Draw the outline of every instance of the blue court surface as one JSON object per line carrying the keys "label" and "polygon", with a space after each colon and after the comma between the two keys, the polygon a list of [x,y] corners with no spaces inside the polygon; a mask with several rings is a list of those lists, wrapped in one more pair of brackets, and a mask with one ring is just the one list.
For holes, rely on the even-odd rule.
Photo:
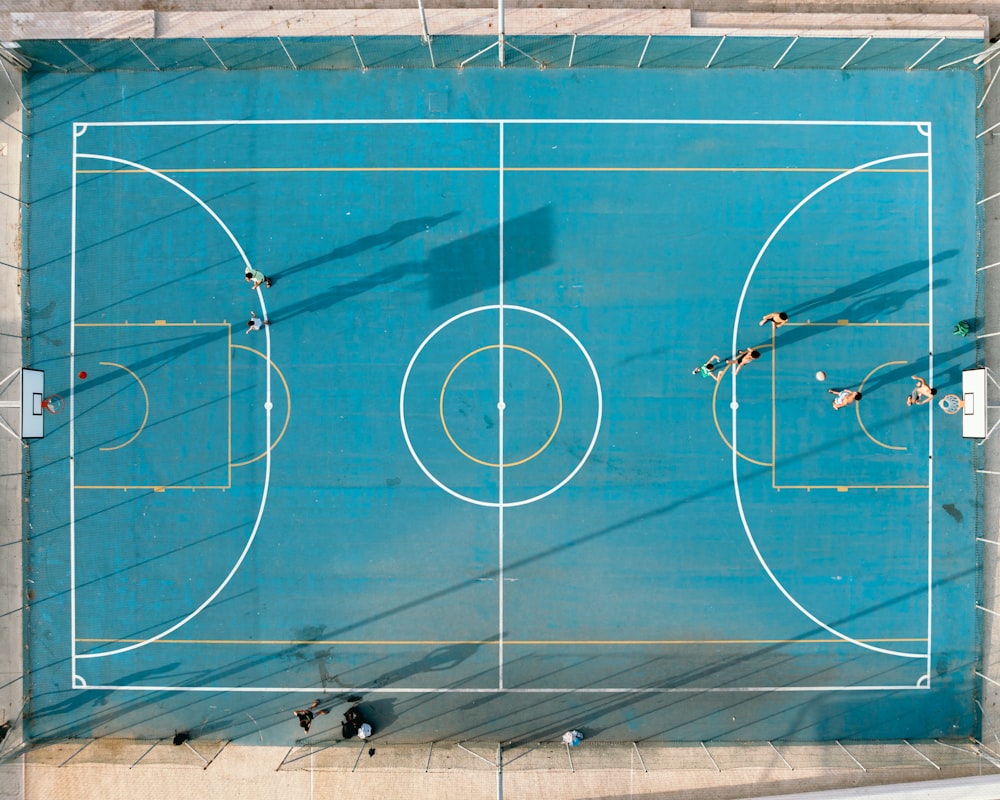
{"label": "blue court surface", "polygon": [[[31,364],[64,404],[30,452],[29,732],[33,737],[192,734],[274,744],[300,739],[291,711],[320,697],[329,709],[304,742],[339,737],[338,713],[359,700],[381,737],[392,740],[552,738],[571,726],[604,740],[820,740],[961,737],[975,733],[977,450],[937,403],[976,361],[974,341],[952,335],[956,321],[976,318],[977,210],[976,77],[966,72],[688,71],[494,72],[39,74],[26,85],[32,110],[25,248]],[[761,355],[738,371],[720,363],[718,381],[691,373],[713,354],[725,358],[746,347]],[[907,406],[915,374],[939,389],[933,403]],[[835,411],[830,388],[862,391],[860,402]],[[274,282],[255,290],[243,277],[250,266]],[[787,312],[788,325],[758,324],[771,311]],[[271,324],[250,330],[251,312]]]}

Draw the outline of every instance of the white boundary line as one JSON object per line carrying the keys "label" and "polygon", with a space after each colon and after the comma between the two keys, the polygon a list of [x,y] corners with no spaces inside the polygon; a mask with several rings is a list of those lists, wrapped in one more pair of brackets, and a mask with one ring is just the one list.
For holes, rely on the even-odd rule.
{"label": "white boundary line", "polygon": [[[933,148],[932,127],[928,125],[918,129],[927,137],[928,247],[928,291],[929,295],[928,328],[929,379],[933,381],[934,369],[934,304],[933,195]],[[929,421],[928,440],[928,521],[927,586],[928,596],[927,619],[927,635],[928,683],[930,680],[930,661],[932,656],[933,568],[933,538],[934,438],[934,414],[932,408],[933,404],[929,403],[927,416]]]}
{"label": "white boundary line", "polygon": [[[732,453],[732,471],[735,494],[739,515],[748,540],[758,561],[771,581],[790,603],[812,622],[835,636],[864,649],[883,654],[903,658],[926,658],[929,666],[930,646],[927,653],[910,653],[878,647],[856,639],[833,628],[806,609],[783,585],[766,562],[754,538],[743,507],[738,474],[737,415],[739,404],[737,398],[737,376],[735,369],[731,371]],[[885,157],[864,163],[839,173],[810,192],[789,211],[772,231],[760,249],[749,270],[740,295],[734,320],[732,340],[732,352],[737,352],[737,340],[744,301],[759,263],[773,241],[786,224],[796,213],[816,196],[837,182],[879,164],[914,158],[929,158],[929,152],[914,152]],[[928,561],[932,557],[928,551]]]}
{"label": "white boundary line", "polygon": [[335,694],[355,693],[378,694],[624,694],[692,694],[755,693],[788,693],[850,691],[860,692],[867,691],[926,691],[929,687],[925,685],[831,686],[777,687],[763,686],[737,687],[664,687],[646,688],[624,687],[565,687],[543,688],[464,688],[460,687],[444,688],[436,687],[416,688],[358,687],[315,687],[309,688],[293,687],[219,686],[180,687],[174,686],[144,685],[123,686],[111,684],[74,687],[80,690],[113,690],[175,692],[213,692]]}
{"label": "white boundary line", "polygon": [[217,126],[252,125],[352,125],[356,124],[373,125],[379,124],[394,125],[405,124],[460,125],[533,124],[600,125],[604,124],[633,125],[708,125],[813,126],[910,127],[931,124],[925,121],[867,120],[771,120],[749,119],[676,119],[649,118],[639,119],[595,119],[591,118],[567,119],[529,118],[423,119],[417,118],[368,119],[351,119],[224,120],[88,121],[83,125],[97,127]]}
{"label": "white boundary line", "polygon": [[[157,634],[142,641],[111,650],[82,654],[76,653],[75,616],[75,591],[71,591],[71,614],[73,631],[72,658],[74,684],[81,679],[76,672],[76,660],[102,658],[115,655],[143,647],[164,637],[180,628],[204,610],[225,588],[239,569],[255,540],[265,508],[269,485],[271,457],[271,342],[269,328],[265,326],[267,360],[266,381],[266,444],[265,479],[260,503],[252,531],[238,559],[220,585],[193,611],[178,622]],[[83,158],[108,161],[129,166],[159,178],[178,189],[191,198],[213,218],[235,246],[247,268],[252,267],[246,254],[233,233],[217,214],[203,200],[177,181],[153,169],[132,161],[102,154],[78,153],[76,149],[76,137],[86,132],[87,125],[74,125],[73,182],[74,207],[72,223],[72,260],[75,282],[75,213],[76,167],[78,159]],[[71,521],[71,565],[75,558],[74,516]],[[267,319],[267,313],[260,287],[256,287],[263,314]],[[72,331],[75,327],[75,293],[71,305]],[[71,390],[71,425],[73,409],[73,394]],[[75,588],[75,577],[71,576],[71,590]],[[71,497],[75,493],[71,482]],[[73,345],[71,343],[71,366]]]}
{"label": "white boundary line", "polygon": [[[583,124],[596,125],[668,125],[807,126],[882,127],[925,127],[929,133],[930,123],[920,121],[830,120],[797,120],[717,119],[713,120],[699,119],[528,119],[413,119],[325,119],[303,120],[167,120],[74,123],[74,129],[79,136],[89,127],[139,127],[261,125],[315,125],[319,124],[336,125],[367,124],[397,125],[410,124],[418,125],[431,124],[463,124],[484,125],[499,124],[501,130],[500,199],[500,301],[499,305],[501,322],[500,371],[500,396],[502,402],[503,370],[502,364],[503,354],[503,311],[504,307],[503,288],[503,159],[502,144],[504,123],[534,125],[542,124],[575,125]],[[694,692],[701,693],[758,692],[815,692],[838,691],[895,691],[922,690],[930,687],[922,677],[922,685],[850,686],[768,687],[696,688],[656,688],[638,689],[633,687],[611,688],[553,688],[537,689],[521,688],[505,689],[502,682],[503,584],[503,554],[502,550],[503,530],[503,469],[501,465],[500,472],[500,501],[499,505],[500,531],[500,635],[500,684],[498,689],[427,688],[409,689],[386,689],[361,687],[350,690],[340,689],[336,691],[362,691],[376,693],[530,693],[538,694],[559,693],[658,694]],[[306,689],[283,687],[187,687],[165,686],[121,686],[108,684],[89,686],[77,686],[78,689],[107,689],[149,691],[206,691],[263,692],[326,692],[315,687]],[[211,598],[189,617],[170,629],[146,641],[113,651],[78,657],[96,657],[115,654],[140,647],[168,634],[185,623],[209,603],[225,585],[224,583]],[[854,640],[826,626],[801,609],[806,615],[838,637],[875,651],[903,657],[919,657],[923,656],[876,648]],[[75,206],[76,184],[76,143],[74,139],[73,186],[73,207],[72,212],[73,240],[71,247],[71,262],[75,289]],[[734,479],[738,504],[741,518],[746,526],[735,473],[736,467],[735,449],[736,445],[736,391],[734,374],[733,385],[733,406]],[[257,530],[266,499],[270,470],[270,451],[267,453],[265,486],[261,504],[251,541]],[[239,244],[212,210],[192,194],[191,196],[205,208],[231,236],[245,262],[249,263]],[[925,155],[929,158],[929,147],[927,154],[911,154],[907,156],[896,156],[872,162],[854,169],[837,177],[835,181],[848,174],[885,161],[917,155]],[[267,378],[267,436],[270,443],[271,426],[270,401],[270,369]],[[186,189],[165,175],[135,163],[136,168],[155,174],[188,193]],[[77,657],[75,645],[75,603],[72,599],[73,605],[71,612],[73,631],[73,659]],[[72,488],[72,431],[73,427],[72,412],[73,397],[71,392],[70,404],[71,408],[70,430],[71,448],[70,470]],[[71,490],[71,544],[73,540],[74,520],[72,509],[73,499]],[[745,284],[736,317],[738,321],[747,286]],[[74,305],[75,293],[71,295],[71,319],[75,319]],[[270,359],[270,334],[267,330],[267,354]],[[71,365],[73,361],[73,331],[71,326]],[[71,577],[71,598],[75,598],[75,588]],[[600,386],[598,382],[599,406],[602,405]],[[258,288],[263,310],[266,317],[263,298]],[[766,572],[774,578],[767,566],[761,561]],[[928,652],[926,658],[930,658],[931,646],[928,640]],[[775,582],[779,589],[785,594],[785,589]],[[128,164],[123,160],[102,157]],[[500,425],[502,431],[503,417],[501,412]],[[74,553],[71,552],[71,573]],[[931,182],[930,168],[927,181]],[[501,461],[502,466],[502,438],[501,434]],[[736,347],[734,326],[734,348]],[[930,573],[930,551],[928,557]],[[98,159],[103,156],[90,156]],[[233,571],[239,567],[239,561]],[[240,558],[240,563],[247,551]],[[226,582],[232,577],[232,572]]]}
{"label": "white boundary line", "polygon": [[70,530],[70,596],[71,676],[76,676],[76,662],[77,656],[75,562],[75,410],[75,345],[76,305],[75,291],[76,283],[76,238],[77,216],[77,139],[87,129],[73,124],[72,128],[71,199],[71,247],[70,260],[71,264],[70,323],[70,352],[69,433],[69,494]]}

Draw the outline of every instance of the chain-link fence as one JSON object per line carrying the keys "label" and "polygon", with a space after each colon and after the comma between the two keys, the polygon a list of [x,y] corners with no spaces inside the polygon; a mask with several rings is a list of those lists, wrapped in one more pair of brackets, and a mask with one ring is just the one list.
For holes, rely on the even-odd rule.
{"label": "chain-link fence", "polygon": [[898,39],[747,36],[672,36],[647,34],[614,36],[573,35],[508,37],[453,35],[434,37],[408,36],[374,36],[218,39],[30,40],[18,42],[12,52],[25,61],[31,71],[86,72],[111,71],[161,71],[191,69],[245,70],[258,69],[323,70],[491,67],[564,69],[601,67],[656,69],[737,68],[794,69],[879,69],[934,70],[950,66],[975,67],[971,59],[983,49],[979,40],[935,38]]}
{"label": "chain-link fence", "polygon": [[[768,742],[681,744],[585,741],[577,747],[551,742],[511,745],[484,742],[468,743],[430,743],[422,745],[363,743],[359,746],[346,742],[331,746],[291,748],[277,767],[282,770],[345,770],[354,771],[401,770],[431,772],[459,770],[472,771],[534,772],[538,771],[639,770],[645,772],[686,772],[716,774],[745,769],[788,771],[822,770],[870,772],[884,770],[927,771],[926,777],[936,777],[935,773],[962,774],[1000,773],[1000,763],[972,741],[885,742],[835,742],[816,744]],[[372,744],[376,747],[376,756],[367,756]]]}
{"label": "chain-link fence", "polygon": [[752,784],[765,774],[773,785],[794,781],[796,785],[836,783],[885,783],[1000,774],[1000,762],[985,748],[973,741],[832,742],[813,744],[770,742],[680,744],[584,741],[578,748],[550,741],[515,745],[484,742],[431,742],[424,744],[404,744],[373,740],[288,748],[238,746],[222,741],[193,740],[176,743],[169,738],[153,741],[109,738],[52,742],[32,747],[30,764],[56,768],[101,765],[127,770],[187,769],[228,771],[227,759],[245,765],[245,751],[254,750],[253,762],[260,771],[331,773],[367,775],[461,775],[464,783],[502,774],[507,780],[536,780],[545,776],[600,775],[607,785],[625,781],[631,776],[667,777],[676,788]]}

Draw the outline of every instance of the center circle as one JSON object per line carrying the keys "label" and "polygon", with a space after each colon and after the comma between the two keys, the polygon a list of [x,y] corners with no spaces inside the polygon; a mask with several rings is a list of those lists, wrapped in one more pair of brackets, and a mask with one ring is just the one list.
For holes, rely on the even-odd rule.
{"label": "center circle", "polygon": [[[476,349],[462,357],[452,368],[443,382],[439,402],[441,422],[447,437],[454,447],[464,456],[474,462],[487,467],[497,468],[502,465],[498,462],[489,462],[472,456],[457,443],[448,426],[444,408],[445,396],[452,378],[461,365],[474,356],[487,351],[500,349],[500,345],[494,344]],[[524,353],[532,358],[545,369],[551,379],[557,393],[558,405],[556,420],[551,433],[543,444],[531,454],[520,460],[502,463],[504,468],[519,466],[530,461],[542,453],[550,444],[556,435],[562,420],[563,408],[563,400],[560,385],[552,369],[536,354],[519,346],[504,344],[504,349]],[[496,405],[502,415],[507,404],[501,399]]]}
{"label": "center circle", "polygon": [[[498,508],[523,506],[540,501],[558,491],[572,480],[586,464],[597,443],[603,421],[603,395],[600,378],[595,363],[581,341],[564,324],[544,313],[524,306],[491,304],[472,308],[458,313],[442,322],[427,335],[415,350],[404,372],[399,395],[399,415],[401,430],[406,446],[415,463],[431,482],[456,499],[478,506]],[[546,488],[540,487],[537,493],[514,500],[505,497],[502,480],[497,500],[482,499],[463,492],[443,481],[423,461],[411,438],[407,422],[407,392],[411,377],[426,348],[441,335],[461,321],[486,314],[496,314],[512,316],[524,315],[529,319],[544,321],[567,340],[571,348],[578,352],[584,363],[583,374],[588,374],[593,382],[594,401],[595,405],[593,427],[583,451],[576,456],[576,462],[565,473],[552,475],[553,483]],[[502,473],[504,466],[493,467]]]}

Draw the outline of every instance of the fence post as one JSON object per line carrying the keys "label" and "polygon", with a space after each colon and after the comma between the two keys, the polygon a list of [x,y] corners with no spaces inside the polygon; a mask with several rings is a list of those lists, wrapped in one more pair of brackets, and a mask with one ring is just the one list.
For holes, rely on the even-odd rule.
{"label": "fence post", "polygon": [[935,49],[946,40],[942,37],[933,45],[911,65],[906,68],[907,71],[909,71],[916,67],[922,61]]}
{"label": "fence post", "polygon": [[295,70],[299,69],[294,61],[291,56],[287,48],[284,44],[280,36],[277,39],[285,54]]}
{"label": "fence post", "polygon": [[219,62],[223,69],[227,71],[230,69],[221,58],[214,48],[212,46],[205,37],[201,37],[203,41]]}
{"label": "fence post", "polygon": [[91,72],[96,72],[96,69],[88,64],[76,53],[70,48],[61,40],[56,41]]}
{"label": "fence post", "polygon": [[358,46],[354,35],[351,35],[351,40],[362,68],[362,71],[367,71],[367,67],[363,59]]}
{"label": "fence post", "polygon": [[780,65],[792,48],[797,42],[800,38],[797,34],[786,48],[772,68],[775,69]]}
{"label": "fence post", "polygon": [[869,36],[852,54],[844,63],[840,68],[842,70],[846,68],[872,39],[873,37]]}
{"label": "fence post", "polygon": [[652,34],[648,35],[648,36],[636,68],[641,68],[647,51],[652,38]]}
{"label": "fence post", "polygon": [[143,56],[153,67],[157,72],[162,71],[158,66],[151,58],[138,44],[132,37],[129,37],[129,40],[135,47]]}
{"label": "fence post", "polygon": [[710,68],[721,48],[726,40],[728,35],[723,35],[715,49],[713,53],[705,67],[705,69]]}

